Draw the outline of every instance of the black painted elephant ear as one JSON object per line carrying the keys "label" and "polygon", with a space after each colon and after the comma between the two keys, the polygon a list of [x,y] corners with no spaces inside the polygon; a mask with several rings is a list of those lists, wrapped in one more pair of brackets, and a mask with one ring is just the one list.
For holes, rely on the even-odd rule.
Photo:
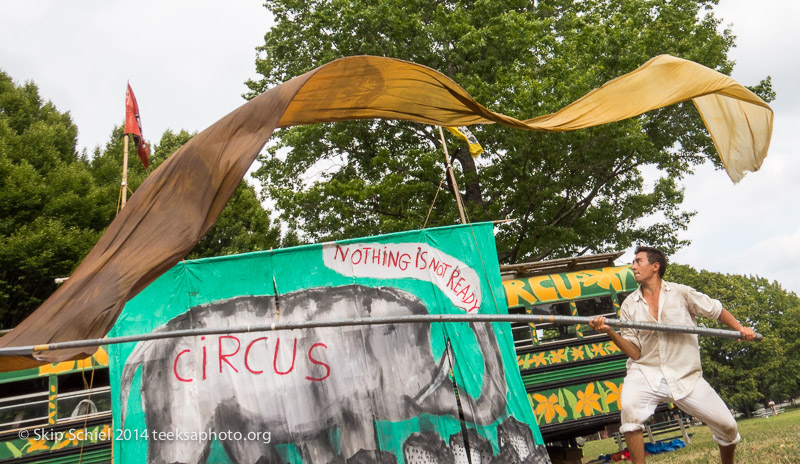
{"label": "black painted elephant ear", "polygon": [[550,464],[551,461],[544,445],[536,445],[533,439],[530,427],[512,417],[508,417],[498,428],[498,441],[500,445],[500,452],[492,459],[491,464]]}
{"label": "black painted elephant ear", "polygon": [[454,457],[452,452],[436,433],[432,432],[416,433],[409,436],[403,445],[403,452],[406,464],[454,464]]}
{"label": "black painted elephant ear", "polygon": [[[486,439],[478,434],[474,429],[469,429],[467,433],[467,444],[464,443],[463,434],[459,433],[452,435],[450,439],[450,448],[454,456],[455,464],[488,464],[492,458],[492,450],[490,442]],[[469,457],[467,454],[467,449],[469,449]]]}

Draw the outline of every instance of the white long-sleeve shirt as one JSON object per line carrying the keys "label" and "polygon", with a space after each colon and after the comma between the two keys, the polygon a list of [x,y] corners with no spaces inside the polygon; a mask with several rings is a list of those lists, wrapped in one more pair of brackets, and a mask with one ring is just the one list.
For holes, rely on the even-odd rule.
{"label": "white long-sleeve shirt", "polygon": [[[662,378],[666,381],[676,401],[690,394],[702,373],[698,340],[697,335],[626,328],[622,328],[620,335],[638,347],[641,354],[638,360],[628,359],[628,369],[640,369],[653,390],[657,390]],[[719,319],[723,309],[721,302],[684,285],[662,281],[661,289],[659,297],[658,320],[654,319],[649,311],[649,306],[641,292],[641,287],[632,293],[623,303],[620,310],[620,319],[628,321],[696,326],[696,316],[701,315],[714,320]]]}

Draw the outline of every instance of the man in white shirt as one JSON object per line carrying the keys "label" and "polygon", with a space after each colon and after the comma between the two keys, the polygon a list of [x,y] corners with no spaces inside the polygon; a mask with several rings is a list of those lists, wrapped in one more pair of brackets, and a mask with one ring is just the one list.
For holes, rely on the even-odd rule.
{"label": "man in white shirt", "polygon": [[[741,440],[736,422],[726,405],[702,376],[697,335],[623,328],[618,335],[606,322],[604,317],[597,317],[589,324],[596,330],[606,332],[612,340],[629,358],[621,396],[621,423],[620,432],[624,433],[633,464],[644,463],[643,423],[653,414],[658,403],[671,401],[684,411],[700,419],[710,427],[719,446],[722,464],[733,464],[736,444]],[[638,322],[659,322],[677,325],[696,325],[695,317],[699,315],[718,320],[740,333],[743,340],[753,340],[755,336],[753,329],[742,326],[719,302],[686,286],[662,280],[667,264],[666,257],[660,250],[650,247],[637,247],[632,267],[635,279],[640,287],[624,300],[620,310],[620,319]]]}

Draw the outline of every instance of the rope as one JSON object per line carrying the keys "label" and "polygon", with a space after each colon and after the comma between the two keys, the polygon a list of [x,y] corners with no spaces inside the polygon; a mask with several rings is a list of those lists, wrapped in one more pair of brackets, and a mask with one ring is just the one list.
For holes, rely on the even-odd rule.
{"label": "rope", "polygon": [[121,203],[123,192],[122,186],[119,191],[117,200],[116,209],[116,214],[118,215],[121,209]]}
{"label": "rope", "polygon": [[[95,372],[95,367],[94,358],[89,358],[91,363],[91,373],[90,380],[88,386],[89,393],[87,397],[87,409],[84,421],[83,428],[83,440],[81,440],[80,451],[79,455],[78,464],[82,464],[82,458],[84,450],[84,446],[87,439],[87,429],[88,419],[91,412],[91,397],[92,393],[94,376]],[[85,370],[81,372],[84,382],[85,387],[86,385],[85,374]]]}
{"label": "rope", "polygon": [[445,173],[444,173],[437,189],[435,195],[428,212],[424,223],[422,229],[423,230],[425,229],[429,218],[435,203],[436,199],[438,198],[438,194],[441,190],[442,183],[443,183],[446,177],[447,173],[445,170]]}

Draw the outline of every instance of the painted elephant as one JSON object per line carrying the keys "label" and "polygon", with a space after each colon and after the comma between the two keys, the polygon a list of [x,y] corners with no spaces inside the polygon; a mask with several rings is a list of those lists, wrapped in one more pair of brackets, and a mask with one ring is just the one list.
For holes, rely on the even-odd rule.
{"label": "painted elephant", "polygon": [[[387,462],[385,452],[378,452],[376,421],[402,421],[422,414],[460,416],[449,372],[451,368],[447,349],[438,360],[433,357],[429,324],[406,324],[340,327],[168,339],[139,343],[127,360],[121,379],[122,423],[124,427],[128,396],[135,371],[141,366],[141,399],[149,431],[240,431],[243,440],[220,440],[233,463],[280,462],[275,445],[294,443],[305,463],[350,462]],[[354,285],[308,289],[282,295],[277,300],[272,296],[243,296],[194,307],[160,327],[157,332],[213,327],[220,328],[262,324],[272,321],[291,322],[314,320],[428,314],[423,302],[411,294],[394,288],[374,288]],[[490,323],[471,324],[484,360],[481,394],[474,398],[458,387],[463,419],[474,424],[492,424],[505,413],[507,388],[500,351]],[[212,440],[201,443],[189,440],[151,440],[148,444],[148,463],[204,463]],[[247,439],[253,431],[269,432],[269,440]]]}

